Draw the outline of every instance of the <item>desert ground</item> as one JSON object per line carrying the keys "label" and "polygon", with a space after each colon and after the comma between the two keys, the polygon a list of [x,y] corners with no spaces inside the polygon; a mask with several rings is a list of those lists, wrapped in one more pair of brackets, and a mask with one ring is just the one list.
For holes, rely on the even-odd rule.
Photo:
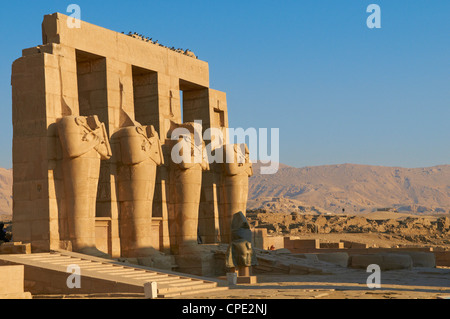
{"label": "desert ground", "polygon": [[[189,295],[177,299],[348,299],[425,299],[448,298],[450,294],[450,267],[424,268],[414,268],[410,270],[394,270],[381,272],[381,289],[370,289],[367,285],[367,279],[370,274],[364,270],[345,268],[335,265],[326,274],[314,275],[290,275],[270,274],[258,275],[258,283],[250,285],[241,285],[231,286],[228,290],[205,294]],[[374,212],[366,214],[350,215],[337,214],[331,215],[289,213],[279,213],[258,209],[247,212],[247,216],[251,225],[258,228],[267,228],[270,236],[293,236],[304,239],[318,239],[322,242],[337,242],[344,240],[367,244],[371,247],[387,248],[398,247],[431,247],[444,250],[450,250],[450,219],[444,215],[419,215],[390,212]],[[34,299],[137,299],[144,298],[144,294],[95,294],[91,295],[35,295]],[[7,231],[11,232],[11,217],[3,216]]]}
{"label": "desert ground", "polygon": [[[387,271],[381,275],[381,289],[369,289],[365,283],[369,274],[362,270],[351,270],[338,275],[305,276],[277,275],[266,275],[258,276],[258,283],[250,285],[239,285],[232,287],[228,290],[212,293],[192,295],[176,298],[180,299],[446,299],[450,298],[450,268],[438,268],[434,270],[426,269],[415,269],[411,271]],[[35,299],[143,299],[145,294],[94,294],[90,295],[50,295],[32,296]]]}
{"label": "desert ground", "polygon": [[[224,291],[180,297],[176,299],[448,299],[450,295],[450,267],[424,268],[414,268],[410,270],[391,270],[381,272],[381,288],[372,289],[367,286],[368,274],[365,270],[348,268],[332,265],[323,274],[293,275],[270,274],[258,275],[258,283],[249,285],[235,285]],[[339,215],[333,216],[261,213],[249,212],[248,217],[251,224],[268,228],[272,235],[294,235],[299,238],[310,239],[319,239],[323,242],[336,242],[343,240],[366,243],[371,247],[432,247],[445,250],[450,249],[450,236],[448,218],[440,216],[419,216],[386,212],[378,212],[365,215],[349,216]],[[136,299],[144,298],[144,294],[96,294],[92,295],[50,295],[33,296],[37,299],[55,298],[60,299],[77,299],[81,298],[100,299]],[[309,226],[315,224],[316,228]]]}

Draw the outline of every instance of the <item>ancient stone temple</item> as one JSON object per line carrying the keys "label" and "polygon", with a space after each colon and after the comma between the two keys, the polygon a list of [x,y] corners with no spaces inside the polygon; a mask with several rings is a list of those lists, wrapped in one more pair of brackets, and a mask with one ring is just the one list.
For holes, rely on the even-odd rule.
{"label": "ancient stone temple", "polygon": [[[154,250],[174,254],[185,254],[200,243],[207,244],[229,241],[231,216],[239,211],[245,211],[251,166],[245,149],[240,151],[232,145],[225,148],[226,139],[214,147],[225,150],[225,155],[238,153],[244,156],[244,163],[237,166],[208,162],[204,156],[201,162],[190,165],[176,164],[170,156],[176,142],[170,135],[177,128],[185,128],[193,138],[201,120],[200,135],[212,127],[224,133],[228,125],[226,94],[209,88],[209,64],[200,60],[191,52],[171,49],[143,38],[115,32],[84,22],[78,28],[68,24],[70,17],[56,13],[44,17],[42,28],[43,45],[23,50],[22,56],[14,62],[12,67],[14,204],[13,215],[13,240],[31,243],[33,252],[65,249],[97,256],[126,257],[145,256]],[[202,153],[211,141],[205,136],[200,145]],[[189,144],[189,135],[181,139]]]}

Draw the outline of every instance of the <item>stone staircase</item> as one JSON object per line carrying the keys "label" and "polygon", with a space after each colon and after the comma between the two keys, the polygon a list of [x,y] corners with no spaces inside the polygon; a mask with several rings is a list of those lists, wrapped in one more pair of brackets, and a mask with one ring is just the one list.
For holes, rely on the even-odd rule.
{"label": "stone staircase", "polygon": [[[48,253],[44,253],[17,255],[0,255],[0,264],[21,264],[25,266],[25,287],[29,286],[32,294],[45,294],[52,293],[69,294],[111,292],[125,292],[144,293],[143,285],[147,282],[156,282],[158,289],[158,298],[174,298],[178,296],[191,295],[228,289],[223,281],[168,271],[121,263],[113,260],[98,258],[66,251],[55,251]],[[78,265],[81,272],[81,290],[68,288],[66,282],[71,273],[66,272],[69,265]]]}

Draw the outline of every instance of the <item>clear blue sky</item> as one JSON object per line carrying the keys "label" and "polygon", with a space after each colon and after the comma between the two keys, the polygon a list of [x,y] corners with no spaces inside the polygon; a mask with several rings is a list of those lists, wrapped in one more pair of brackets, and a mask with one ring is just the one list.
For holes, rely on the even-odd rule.
{"label": "clear blue sky", "polygon": [[[231,127],[280,128],[280,162],[297,167],[346,163],[411,167],[421,167],[450,163],[450,0],[363,0],[221,1],[217,0],[163,1],[30,1],[3,1],[0,13],[2,48],[0,52],[0,166],[8,168],[12,166],[11,154],[12,140],[10,75],[12,62],[21,55],[21,49],[41,44],[41,24],[43,15],[58,12],[66,13],[67,6],[72,3],[80,4],[82,11],[82,20],[120,32],[136,31],[157,39],[165,45],[192,49],[202,60],[209,62],[212,88],[227,92]],[[368,29],[366,8],[373,2],[381,7],[382,29]]]}

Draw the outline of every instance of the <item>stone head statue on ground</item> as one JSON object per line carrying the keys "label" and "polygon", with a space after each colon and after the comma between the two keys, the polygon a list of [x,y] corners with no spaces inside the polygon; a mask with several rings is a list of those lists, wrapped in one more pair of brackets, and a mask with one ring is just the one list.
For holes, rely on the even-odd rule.
{"label": "stone head statue on ground", "polygon": [[234,214],[232,219],[231,226],[231,242],[228,249],[227,253],[226,264],[227,268],[231,268],[250,267],[257,264],[256,257],[254,253],[252,242],[252,232],[249,224],[246,218],[242,212],[237,212],[239,213]]}

